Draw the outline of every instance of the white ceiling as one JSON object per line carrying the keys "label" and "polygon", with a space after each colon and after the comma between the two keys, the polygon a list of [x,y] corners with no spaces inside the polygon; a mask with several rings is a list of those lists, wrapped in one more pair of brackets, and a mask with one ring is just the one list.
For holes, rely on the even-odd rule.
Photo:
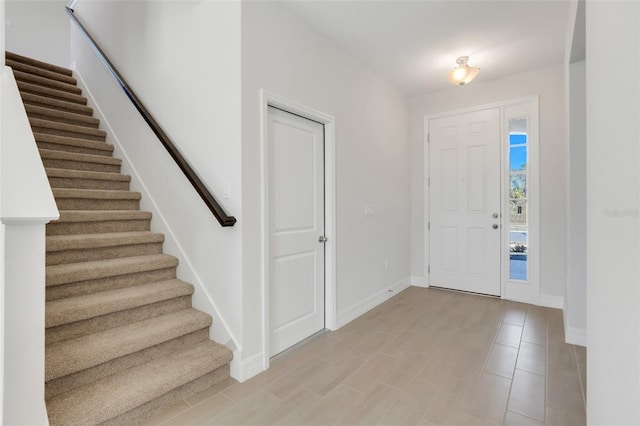
{"label": "white ceiling", "polygon": [[570,2],[565,0],[513,0],[491,1],[426,0],[418,1],[390,0],[375,1],[367,0],[352,1],[337,0],[333,1],[285,1],[290,10],[336,44],[368,65],[410,97],[452,88],[445,74],[454,67],[457,56],[470,56],[469,65],[482,68],[475,81],[494,79],[563,63],[570,6]]}

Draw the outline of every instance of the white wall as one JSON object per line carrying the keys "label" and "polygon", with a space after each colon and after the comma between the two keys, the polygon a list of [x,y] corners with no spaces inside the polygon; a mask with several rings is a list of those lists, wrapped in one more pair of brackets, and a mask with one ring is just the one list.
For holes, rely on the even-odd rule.
{"label": "white wall", "polygon": [[[244,347],[247,354],[261,352],[261,252],[259,244],[262,234],[260,213],[261,209],[260,88],[336,117],[337,240],[337,308],[339,320],[349,320],[350,315],[388,295],[387,289],[398,283],[406,283],[409,275],[409,192],[408,111],[405,97],[396,89],[306,25],[281,5],[269,2],[242,2],[242,100],[243,226],[244,321],[245,326]],[[364,217],[364,204],[376,205],[376,216]],[[385,258],[389,263],[388,271],[384,269]]]}
{"label": "white wall", "polygon": [[587,196],[586,179],[586,70],[585,61],[569,64],[569,181],[568,204],[567,281],[565,293],[565,335],[568,342],[576,344],[586,345],[586,200]]}
{"label": "white wall", "polygon": [[424,115],[433,114],[539,94],[540,106],[540,227],[541,231],[540,240],[541,265],[540,286],[543,299],[561,307],[564,294],[565,270],[565,207],[566,155],[564,125],[564,76],[562,66],[538,70],[494,81],[482,81],[482,74],[469,85],[410,99],[411,121],[410,126],[411,148],[411,271],[416,280],[424,280],[425,275],[424,222]]}
{"label": "white wall", "polygon": [[65,67],[69,67],[69,45],[70,41],[69,24],[69,19],[65,11],[66,0],[6,0],[6,50]]}
{"label": "white wall", "polygon": [[640,2],[601,2],[589,1],[586,5],[586,25],[587,47],[586,55],[587,175],[587,369],[587,420],[590,425],[640,425],[640,230],[640,169],[639,165],[640,117]]}
{"label": "white wall", "polygon": [[[142,209],[154,212],[152,229],[165,233],[165,252],[180,258],[178,277],[195,285],[194,306],[214,315],[212,337],[234,349],[239,349],[242,327],[240,243],[242,221],[240,190],[240,4],[236,2],[133,2],[80,1],[76,6],[76,12],[126,79],[228,213],[237,217],[238,223],[232,228],[221,227],[161,145],[74,27],[72,31],[72,58],[82,83],[87,85],[103,119],[102,126],[109,131],[108,141],[116,143],[115,155],[124,159],[123,172],[133,175],[132,188],[143,192]],[[230,186],[230,199],[221,199],[225,182]],[[232,336],[236,343],[228,342]]]}

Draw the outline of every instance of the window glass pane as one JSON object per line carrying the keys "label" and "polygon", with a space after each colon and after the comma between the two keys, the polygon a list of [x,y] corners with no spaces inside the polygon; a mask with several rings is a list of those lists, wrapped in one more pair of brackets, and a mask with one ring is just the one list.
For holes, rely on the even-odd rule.
{"label": "window glass pane", "polygon": [[527,140],[527,135],[525,134],[510,134],[510,145],[525,144],[526,144]]}
{"label": "window glass pane", "polygon": [[511,119],[509,123],[510,134],[509,139],[509,192],[510,216],[509,243],[510,247],[509,256],[509,276],[511,280],[527,281],[528,277],[528,223],[527,218],[528,192],[527,183],[528,179],[527,162],[528,157],[527,122],[526,118]]}
{"label": "window glass pane", "polygon": [[516,146],[510,147],[509,164],[511,171],[526,170],[527,154],[527,145],[523,146]]}

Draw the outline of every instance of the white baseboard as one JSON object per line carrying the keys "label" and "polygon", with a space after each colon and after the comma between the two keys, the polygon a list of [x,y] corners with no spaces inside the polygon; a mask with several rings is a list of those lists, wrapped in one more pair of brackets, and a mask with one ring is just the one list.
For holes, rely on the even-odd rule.
{"label": "white baseboard", "polygon": [[541,306],[550,308],[563,309],[564,307],[564,296],[554,296],[541,294],[540,296],[538,305]]}
{"label": "white baseboard", "polygon": [[230,364],[230,375],[239,382],[241,383],[253,377],[266,370],[268,368],[264,364],[264,358],[263,353],[258,353],[243,361],[240,353],[234,353],[234,358]]}
{"label": "white baseboard", "polygon": [[426,278],[421,276],[411,276],[410,279],[410,284],[413,286],[427,288],[429,287],[429,285]]}
{"label": "white baseboard", "polygon": [[566,314],[566,310],[563,308],[563,319],[565,338],[565,342],[569,344],[577,345],[587,347],[587,337],[586,330],[584,329],[569,326]]}
{"label": "white baseboard", "polygon": [[390,286],[345,310],[337,314],[337,329],[343,326],[387,300],[407,288],[411,285],[411,279],[407,278]]}

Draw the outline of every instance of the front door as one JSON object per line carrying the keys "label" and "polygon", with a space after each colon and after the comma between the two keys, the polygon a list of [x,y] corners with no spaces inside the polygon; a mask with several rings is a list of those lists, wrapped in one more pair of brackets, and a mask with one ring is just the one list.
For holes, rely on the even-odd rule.
{"label": "front door", "polygon": [[430,285],[453,289],[499,296],[501,292],[500,271],[500,209],[500,117],[498,108],[460,114],[429,120],[429,163],[430,183],[429,187],[430,255]]}
{"label": "front door", "polygon": [[269,301],[270,355],[274,355],[294,345],[324,328],[325,294],[324,274],[325,270],[324,231],[324,125],[273,107],[269,107],[268,128],[269,248]]}

